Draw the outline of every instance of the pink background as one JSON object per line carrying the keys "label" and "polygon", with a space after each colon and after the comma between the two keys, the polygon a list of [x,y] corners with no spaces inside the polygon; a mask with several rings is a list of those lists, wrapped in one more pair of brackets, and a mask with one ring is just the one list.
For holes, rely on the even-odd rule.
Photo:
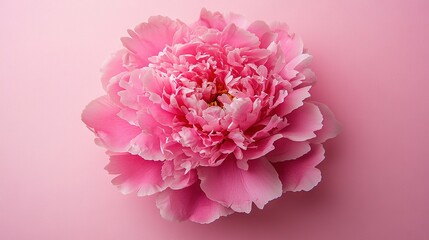
{"label": "pink background", "polygon": [[[424,0],[393,1],[373,0],[348,1],[292,0],[235,1],[229,0],[207,1],[190,0],[90,1],[30,1],[0,0],[0,239],[8,240],[19,239],[189,239],[321,239],[394,239],[429,239],[429,18],[429,2]],[[120,46],[119,37],[126,35],[126,30],[153,15],[161,14],[191,22],[195,20],[203,6],[211,10],[232,11],[245,15],[250,19],[277,20],[287,22],[293,31],[302,36],[307,47],[314,56],[313,67],[320,81],[313,90],[314,98],[328,104],[342,124],[343,130],[341,135],[327,144],[327,158],[320,166],[324,175],[321,184],[311,192],[289,193],[267,205],[263,211],[255,210],[250,215],[236,214],[209,225],[169,222],[160,217],[153,198],[139,198],[134,195],[123,196],[109,182],[111,178],[103,168],[107,161],[104,150],[94,145],[93,136],[80,120],[80,112],[89,101],[103,94],[98,71],[105,58]]]}

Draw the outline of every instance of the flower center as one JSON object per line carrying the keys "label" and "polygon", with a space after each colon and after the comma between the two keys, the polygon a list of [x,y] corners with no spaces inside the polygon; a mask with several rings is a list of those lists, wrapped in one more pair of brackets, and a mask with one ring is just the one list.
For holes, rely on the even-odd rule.
{"label": "flower center", "polygon": [[220,91],[216,93],[214,100],[208,103],[209,106],[218,106],[223,107],[223,103],[222,102],[218,100],[218,97],[224,94],[226,94],[229,98],[231,101],[234,97],[231,94],[230,95],[226,89],[221,91]]}
{"label": "flower center", "polygon": [[223,103],[218,99],[220,95],[226,94],[229,98],[231,101],[234,97],[228,92],[228,90],[223,82],[217,81],[215,79],[216,92],[212,95],[211,100],[208,101],[208,105],[211,106],[218,106],[223,107]]}

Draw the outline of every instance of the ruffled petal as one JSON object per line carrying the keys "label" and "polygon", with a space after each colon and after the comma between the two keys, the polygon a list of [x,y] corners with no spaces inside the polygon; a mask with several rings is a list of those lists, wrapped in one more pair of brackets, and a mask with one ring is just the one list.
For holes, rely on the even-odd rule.
{"label": "ruffled petal", "polygon": [[106,89],[108,84],[109,84],[110,79],[118,74],[123,72],[127,70],[125,68],[123,65],[123,60],[125,53],[126,55],[126,50],[123,49],[111,55],[111,56],[106,62],[103,66],[101,70],[102,71],[102,75],[101,80],[103,88]]}
{"label": "ruffled petal", "polygon": [[200,18],[198,22],[199,25],[205,26],[208,28],[212,28],[217,29],[221,31],[225,28],[226,24],[226,22],[222,14],[218,12],[215,12],[213,13],[204,8],[203,8],[200,13]]}
{"label": "ruffled petal", "polygon": [[317,105],[323,116],[323,120],[322,122],[323,126],[321,130],[316,131],[315,134],[318,135],[314,138],[310,140],[312,143],[322,143],[329,139],[333,138],[339,134],[341,130],[339,123],[330,109],[325,105],[321,103],[313,102],[313,103]]}
{"label": "ruffled petal", "polygon": [[156,203],[157,206],[160,210],[161,215],[166,219],[180,221],[188,220],[199,223],[210,223],[222,216],[230,215],[233,211],[212,200],[208,199],[197,183],[194,184],[184,189],[176,190],[168,189],[159,194]]}
{"label": "ruffled petal", "polygon": [[320,182],[321,178],[321,173],[319,169],[315,168],[324,158],[324,149],[322,145],[312,145],[312,150],[308,153],[302,157],[298,159],[274,164],[276,170],[283,185],[283,192],[290,191],[309,191]]}
{"label": "ruffled petal", "polygon": [[230,13],[224,15],[225,22],[228,24],[234,24],[239,27],[243,29],[247,29],[249,24],[248,20],[242,15],[230,12]]}
{"label": "ruffled petal", "polygon": [[133,54],[126,56],[131,58],[126,59],[127,62],[131,61],[134,68],[147,66],[149,62],[149,57],[158,55],[158,53],[164,49],[168,45],[172,45],[173,41],[175,40],[180,42],[180,38],[177,37],[176,32],[183,32],[178,30],[180,30],[183,24],[172,20],[170,18],[161,16],[150,17],[147,23],[142,23],[135,28],[134,31],[129,30],[130,37],[120,38],[125,48]]}
{"label": "ruffled petal", "polygon": [[265,34],[269,32],[270,32],[270,27],[263,21],[258,20],[251,23],[249,27],[246,29],[250,32],[254,34],[260,39],[262,39]]}
{"label": "ruffled petal", "polygon": [[311,150],[310,144],[306,141],[302,142],[297,142],[284,138],[282,138],[274,143],[274,145],[275,149],[267,154],[265,157],[271,162],[281,162],[283,161],[296,159],[302,156],[307,153]]}
{"label": "ruffled petal", "polygon": [[235,48],[242,48],[247,47],[252,48],[257,47],[260,43],[258,37],[255,35],[246,30],[238,28],[235,24],[231,24],[226,27],[222,33],[222,45],[229,45]]}
{"label": "ruffled petal", "polygon": [[119,175],[112,180],[112,184],[116,185],[123,194],[127,194],[136,191],[138,196],[147,196],[164,190],[168,186],[163,180],[161,176],[162,162],[148,161],[136,155],[132,155],[128,153],[110,153],[110,162],[105,168],[110,174]]}
{"label": "ruffled petal", "polygon": [[319,109],[316,105],[309,103],[304,103],[304,105],[286,116],[289,124],[282,132],[283,136],[293,141],[304,141],[316,137],[315,131],[322,129],[322,123],[323,117]]}
{"label": "ruffled petal", "polygon": [[175,166],[173,161],[164,161],[164,165],[163,165],[161,174],[164,180],[164,181],[169,182],[169,188],[176,190],[186,188],[194,184],[198,179],[196,172],[197,171],[193,169],[189,171],[186,171],[186,169],[177,169]]}
{"label": "ruffled petal", "polygon": [[215,168],[211,167],[202,167],[198,168],[198,175],[201,181],[201,189],[206,193],[207,197],[237,212],[243,212],[250,213],[253,202],[258,208],[262,209],[266,203],[281,196],[282,192],[282,186],[277,173],[272,165],[267,160],[263,158],[249,162],[249,169],[246,171],[238,168],[236,162],[230,158],[224,161],[221,165]]}
{"label": "ruffled petal", "polygon": [[161,147],[161,141],[157,135],[155,135],[148,133],[143,132],[136,136],[130,143],[130,147],[129,151],[130,153],[138,155],[147,160],[163,160],[167,159],[167,158],[164,154]]}
{"label": "ruffled petal", "polygon": [[284,116],[290,113],[294,110],[300,107],[304,104],[303,101],[310,96],[309,89],[310,91],[311,86],[307,86],[307,87],[300,88],[295,90],[291,92],[285,97],[283,102],[277,106],[273,113],[277,114],[279,116]]}
{"label": "ruffled petal", "polygon": [[254,147],[250,148],[245,151],[243,151],[243,158],[237,160],[237,166],[244,170],[248,170],[248,160],[254,159],[258,159],[264,156],[275,149],[274,144],[277,140],[282,138],[282,134],[275,134],[275,135],[268,137],[257,142],[255,142]]}
{"label": "ruffled petal", "polygon": [[91,102],[85,109],[82,114],[82,121],[98,136],[97,143],[104,146],[108,149],[115,152],[127,152],[130,147],[130,141],[134,138],[141,132],[140,128],[130,124],[128,122],[117,116],[120,110],[121,109],[112,103],[106,95]]}

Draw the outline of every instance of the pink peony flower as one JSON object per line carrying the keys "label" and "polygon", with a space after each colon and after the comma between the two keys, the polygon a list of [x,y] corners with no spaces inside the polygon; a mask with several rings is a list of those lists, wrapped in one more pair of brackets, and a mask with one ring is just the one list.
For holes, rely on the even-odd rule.
{"label": "pink peony flower", "polygon": [[321,173],[316,167],[324,158],[323,142],[337,135],[339,128],[333,115],[325,105],[308,101],[309,92],[314,82],[314,73],[307,67],[311,56],[304,51],[301,38],[289,33],[286,24],[268,24],[259,20],[249,24],[242,16],[232,15],[225,16],[217,12],[213,13],[203,9],[199,20],[190,26],[158,15],[128,31],[130,37],[121,38],[124,48],[113,55],[103,69],[102,84],[108,94],[91,102],[83,112],[82,119],[97,137],[95,142],[107,149],[111,162],[105,167],[109,173],[117,175],[112,181],[124,194],[136,192],[138,196],[157,194],[157,206],[164,218],[172,220],[188,220],[200,223],[208,223],[234,212],[250,212],[254,203],[261,210],[264,205],[288,191],[311,190],[321,179]]}

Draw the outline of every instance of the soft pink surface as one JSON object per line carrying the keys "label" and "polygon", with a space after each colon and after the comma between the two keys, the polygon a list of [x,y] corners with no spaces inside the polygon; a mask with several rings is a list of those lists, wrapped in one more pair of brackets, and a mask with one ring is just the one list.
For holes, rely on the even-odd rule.
{"label": "soft pink surface", "polygon": [[[249,3],[245,1],[183,1],[176,3],[169,1],[105,1],[101,2],[77,1],[9,1],[0,1],[0,171],[0,239],[268,239],[426,239],[429,232],[429,178],[427,172],[429,168],[429,119],[428,96],[429,22],[427,1],[369,1],[297,1],[269,0]],[[81,110],[93,97],[101,94],[98,69],[108,53],[120,47],[119,37],[125,34],[125,30],[153,15],[161,14],[191,22],[203,6],[215,10],[240,12],[251,19],[278,20],[286,22],[299,34],[314,57],[312,67],[320,81],[312,90],[314,98],[328,104],[342,124],[342,134],[326,145],[326,160],[320,165],[323,175],[321,183],[310,192],[292,193],[274,201],[262,211],[256,210],[249,215],[237,214],[208,225],[168,222],[160,217],[153,198],[139,198],[133,195],[123,196],[109,183],[110,177],[103,169],[107,162],[102,149],[94,146],[91,134],[80,121]]]}

